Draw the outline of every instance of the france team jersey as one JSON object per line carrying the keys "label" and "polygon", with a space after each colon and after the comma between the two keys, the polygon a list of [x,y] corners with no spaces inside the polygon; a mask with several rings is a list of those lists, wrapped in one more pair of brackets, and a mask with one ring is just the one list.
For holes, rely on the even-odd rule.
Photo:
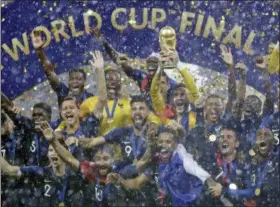
{"label": "france team jersey", "polygon": [[[31,165],[46,166],[48,163],[47,153],[48,149],[48,143],[40,132],[35,132],[33,128],[33,124],[32,120],[26,117],[21,116],[17,116],[15,121],[17,128],[15,129],[15,133],[14,135],[17,143],[18,142],[22,142],[22,146],[20,147],[24,148],[24,163],[20,163],[20,165]],[[60,121],[55,121],[50,123],[51,127],[54,129],[56,128],[59,122]]]}
{"label": "france team jersey", "polygon": [[140,159],[143,155],[146,149],[146,141],[145,137],[137,136],[134,134],[134,130],[133,127],[123,127],[121,128],[117,128],[113,130],[104,136],[106,142],[116,143],[120,144],[122,151],[123,156],[124,154],[124,165],[127,165],[132,164],[135,159]]}
{"label": "france team jersey", "polygon": [[[65,84],[61,82],[59,86],[57,88],[53,88],[53,89],[56,93],[58,98],[58,105],[60,106],[64,98],[68,96],[69,94],[69,89]],[[75,97],[78,103],[79,104],[80,104],[86,99],[94,95],[90,93],[85,90],[84,91],[80,96]]]}
{"label": "france team jersey", "polygon": [[158,164],[158,179],[159,185],[163,192],[168,199],[169,196],[170,201],[169,205],[180,206],[187,206],[192,204],[199,196],[203,188],[202,182],[196,177],[187,173],[184,167],[183,162],[180,158],[178,153],[174,154],[169,163],[162,163]]}
{"label": "france team jersey", "polygon": [[57,206],[61,203],[64,203],[65,206],[83,206],[83,194],[81,190],[82,178],[80,174],[73,172],[70,168],[66,167],[65,171],[65,175],[61,177],[56,176],[52,168],[48,167],[30,166],[25,167],[21,167],[21,172],[25,179],[24,185],[24,189],[21,198],[21,203],[25,206]]}

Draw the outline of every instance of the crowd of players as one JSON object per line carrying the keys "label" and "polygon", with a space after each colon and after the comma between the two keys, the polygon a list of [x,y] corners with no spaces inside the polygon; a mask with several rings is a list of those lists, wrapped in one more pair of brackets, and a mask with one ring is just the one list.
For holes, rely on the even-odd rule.
{"label": "crowd of players", "polygon": [[[126,55],[116,52],[97,29],[92,29],[92,34],[104,47],[107,54],[115,64],[105,71],[103,56],[98,50],[92,53],[91,67],[96,71],[98,79],[98,93],[94,95],[85,90],[86,73],[80,69],[70,70],[68,86],[61,82],[54,70],[54,65],[46,56],[42,47],[44,42],[39,31],[35,31],[32,36],[32,41],[50,85],[57,95],[60,112],[60,120],[52,122],[52,107],[43,102],[34,104],[31,119],[21,115],[21,110],[3,94],[1,102],[1,183],[1,200],[3,207],[32,206],[158,206],[280,206],[279,193],[279,112],[274,110],[274,106],[278,101],[278,96],[273,93],[271,81],[268,72],[269,58],[259,56],[256,60],[256,66],[262,73],[265,102],[255,95],[246,96],[246,77],[247,69],[244,63],[235,63],[230,49],[221,44],[221,55],[228,72],[228,96],[226,104],[220,95],[209,93],[207,97],[200,97],[195,81],[184,64],[180,63],[176,50],[164,50],[146,59],[146,71],[132,68]],[[139,85],[141,94],[130,97],[122,97],[122,71]],[[169,63],[175,64],[183,79],[183,83],[178,83],[167,76],[164,71]],[[240,80],[236,83],[237,74]],[[164,27],[170,31],[172,28]]]}

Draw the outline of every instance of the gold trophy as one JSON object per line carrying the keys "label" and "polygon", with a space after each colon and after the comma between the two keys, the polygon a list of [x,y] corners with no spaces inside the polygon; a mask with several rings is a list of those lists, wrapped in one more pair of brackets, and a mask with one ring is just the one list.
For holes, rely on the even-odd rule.
{"label": "gold trophy", "polygon": [[[170,54],[170,52],[176,52],[176,34],[175,30],[171,27],[170,26],[166,26],[162,28],[159,33],[159,37],[160,49],[161,49],[160,54],[162,57],[168,57],[168,54]],[[163,69],[172,69],[176,68],[177,64],[177,61],[174,60],[174,58],[165,58],[169,60],[163,61],[162,61],[161,65]]]}
{"label": "gold trophy", "polygon": [[171,27],[169,26],[165,26],[160,30],[159,35],[160,46],[161,50],[165,50],[170,49],[176,50],[176,34],[175,30]]}

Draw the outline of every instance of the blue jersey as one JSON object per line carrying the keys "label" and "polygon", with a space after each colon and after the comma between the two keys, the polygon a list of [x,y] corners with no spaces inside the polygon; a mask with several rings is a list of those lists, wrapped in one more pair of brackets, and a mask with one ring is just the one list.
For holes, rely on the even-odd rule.
{"label": "blue jersey", "polygon": [[[25,157],[26,155],[23,140],[17,139],[16,138],[15,134],[14,134],[10,136],[1,136],[1,154],[3,158],[7,160],[10,164],[15,165],[20,165],[25,163]],[[17,179],[12,177],[8,177],[4,175],[1,175],[1,198],[3,206],[18,206],[19,202],[18,198],[20,197],[20,192],[22,191],[23,179]]]}
{"label": "blue jersey", "polygon": [[[106,177],[100,177],[98,173],[98,169],[95,165],[90,162],[86,161],[84,161],[80,163],[80,171],[83,176],[85,185],[84,188],[84,205],[85,207],[90,206],[124,206],[125,200],[125,194],[123,190],[119,185],[107,184],[106,181]],[[118,170],[114,168],[112,172],[118,172]]]}
{"label": "blue jersey", "polygon": [[[119,165],[118,169],[123,178],[127,179],[134,178],[140,174],[136,169],[133,161],[141,159],[146,150],[146,138],[143,136],[135,136],[133,127],[124,127],[122,128],[118,128],[113,130],[104,136],[104,137],[107,142],[111,142],[120,144],[122,151],[123,156],[124,154],[124,162]],[[127,200],[130,200],[130,203],[127,205],[133,205],[131,206],[139,205],[145,201],[145,205],[154,205],[154,201],[156,188],[155,183],[152,176],[153,172],[151,168],[147,168],[141,173],[145,175],[149,180],[148,184],[147,184],[138,191],[130,191],[126,193]]]}
{"label": "blue jersey", "polygon": [[[15,123],[16,127],[14,135],[16,141],[17,145],[21,145],[20,149],[25,153],[22,156],[24,159],[20,165],[31,165],[46,166],[48,163],[47,153],[48,149],[48,143],[40,132],[35,132],[34,129],[32,120],[26,117],[21,116],[17,116],[15,119]],[[54,121],[56,122],[51,122],[50,124],[53,129],[57,127],[58,121]],[[16,154],[18,150],[16,148]],[[20,163],[15,163],[18,164]]]}
{"label": "blue jersey", "polygon": [[124,165],[127,165],[132,164],[135,159],[139,160],[143,155],[146,149],[146,138],[143,136],[135,136],[133,127],[123,127],[121,128],[117,128],[111,131],[107,134],[104,137],[106,141],[107,142],[116,143],[120,144],[121,150],[122,148],[122,153],[124,156]]}
{"label": "blue jersey", "polygon": [[83,194],[81,190],[82,188],[82,177],[78,174],[66,167],[65,175],[60,177],[56,176],[52,168],[48,167],[30,166],[25,167],[21,167],[21,172],[25,179],[24,188],[21,199],[21,203],[25,206],[57,206],[61,203],[64,203],[65,206],[83,206]]}
{"label": "blue jersey", "polygon": [[[72,136],[78,138],[84,138],[97,137],[100,125],[100,121],[92,114],[85,119],[85,120],[80,123],[80,126],[74,134],[67,134],[65,129],[63,132],[65,139]],[[80,161],[88,159],[90,159],[92,156],[91,150],[84,149],[80,147],[73,145],[68,147],[68,150],[72,153],[74,157]]]}
{"label": "blue jersey", "polygon": [[[69,89],[65,84],[61,82],[59,86],[57,88],[53,88],[53,89],[56,93],[58,98],[58,105],[60,106],[64,98],[68,96],[69,94]],[[94,95],[90,93],[85,90],[84,91],[80,96],[75,97],[78,103],[79,104],[80,104],[86,99]]]}
{"label": "blue jersey", "polygon": [[173,155],[169,163],[158,163],[156,172],[157,172],[158,177],[155,179],[159,181],[158,182],[160,188],[163,192],[165,199],[164,203],[167,205],[178,206],[187,206],[193,204],[200,194],[203,188],[202,182],[196,177],[187,173],[183,165],[183,161],[182,161],[179,156],[177,152],[175,155]]}
{"label": "blue jersey", "polygon": [[276,145],[277,144],[279,144],[279,137],[280,121],[280,112],[277,112],[272,115],[268,116],[267,116],[262,119],[261,128],[265,128],[263,127],[270,129],[273,133]]}
{"label": "blue jersey", "polygon": [[[208,126],[207,128],[199,126],[191,130],[187,138],[185,143],[185,147],[189,153],[193,155],[195,160],[201,165],[201,167],[214,177],[220,173],[222,171],[218,168],[213,166],[213,163],[216,163],[216,158],[218,147],[218,140],[217,140],[219,136],[221,128],[221,125],[217,124],[217,125]],[[216,140],[210,140],[210,135],[214,135],[216,136]]]}
{"label": "blue jersey", "polygon": [[279,206],[280,201],[279,194],[280,191],[279,186],[280,179],[279,162],[279,146],[277,146],[271,154],[269,158],[265,161],[262,163],[256,165],[252,165],[251,168],[251,174],[250,178],[252,191],[253,200],[255,200],[257,206]]}
{"label": "blue jersey", "polygon": [[255,141],[256,133],[259,128],[260,127],[262,122],[262,118],[259,118],[255,120],[242,120],[241,122],[242,132],[242,136],[245,137],[250,144],[251,148],[254,145]]}
{"label": "blue jersey", "polygon": [[[228,199],[234,206],[243,206],[244,204],[244,199],[248,199],[252,197],[252,189],[250,189],[250,173],[251,173],[249,164],[245,162],[240,162],[236,159],[231,162],[232,163],[227,163],[226,161],[222,160],[221,165],[221,167],[223,171],[222,181],[221,182],[223,185],[222,197],[224,197]],[[236,187],[236,189],[233,189],[232,186]]]}

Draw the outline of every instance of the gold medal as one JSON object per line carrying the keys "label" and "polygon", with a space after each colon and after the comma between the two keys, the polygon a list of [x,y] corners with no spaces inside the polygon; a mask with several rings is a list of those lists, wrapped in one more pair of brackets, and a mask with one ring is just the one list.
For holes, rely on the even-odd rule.
{"label": "gold medal", "polygon": [[64,205],[65,207],[64,202],[60,202],[58,206],[60,207],[64,207]]}
{"label": "gold medal", "polygon": [[249,152],[250,156],[255,156],[256,154],[254,150],[252,149],[250,149]]}
{"label": "gold medal", "polygon": [[231,183],[229,186],[230,189],[233,190],[237,190],[237,185],[235,183]]}
{"label": "gold medal", "polygon": [[212,134],[209,136],[209,140],[212,142],[216,141],[216,135]]}
{"label": "gold medal", "polygon": [[112,123],[115,121],[111,118],[108,118],[107,121],[107,123],[111,124]]}
{"label": "gold medal", "polygon": [[260,188],[256,188],[258,189],[255,189],[255,195],[258,196],[259,196],[261,192]]}

